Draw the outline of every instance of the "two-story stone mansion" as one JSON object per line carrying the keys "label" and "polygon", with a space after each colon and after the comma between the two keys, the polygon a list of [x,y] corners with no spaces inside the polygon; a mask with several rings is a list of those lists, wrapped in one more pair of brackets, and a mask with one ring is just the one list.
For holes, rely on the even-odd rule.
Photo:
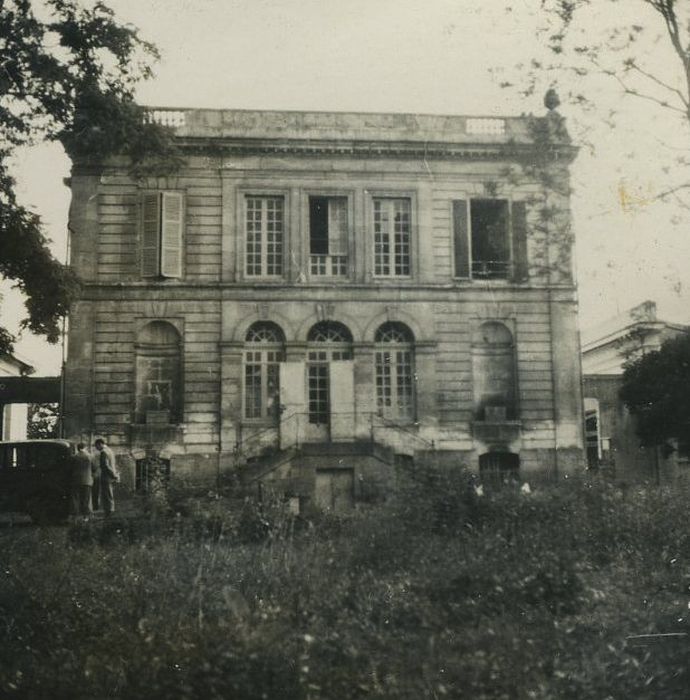
{"label": "two-story stone mansion", "polygon": [[487,473],[558,476],[582,468],[583,441],[576,291],[570,261],[568,166],[575,154],[558,116],[506,118],[389,114],[195,110],[154,110],[153,117],[175,128],[185,165],[167,177],[133,179],[123,159],[72,169],[71,263],[85,284],[70,318],[65,407],[68,437],[105,436],[117,454],[125,476],[143,486],[149,460],[156,459],[175,475],[211,477],[232,469],[259,482],[280,481],[286,493],[327,507],[342,508],[390,481],[396,459],[433,459]]}

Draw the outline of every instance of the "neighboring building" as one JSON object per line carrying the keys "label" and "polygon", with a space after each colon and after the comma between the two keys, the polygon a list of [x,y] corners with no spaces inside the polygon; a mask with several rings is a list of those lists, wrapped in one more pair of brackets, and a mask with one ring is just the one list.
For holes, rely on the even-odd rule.
{"label": "neighboring building", "polygon": [[34,372],[34,367],[12,354],[0,353],[0,440],[25,440],[27,436],[28,414],[28,405],[24,403],[15,403],[5,402],[3,398],[5,385],[4,378],[13,377],[22,377]]}
{"label": "neighboring building", "polygon": [[435,459],[485,472],[517,472],[524,478],[551,477],[583,468],[582,404],[575,286],[572,274],[567,169],[575,153],[556,112],[541,118],[477,118],[456,116],[208,110],[155,110],[152,117],[174,127],[186,164],[170,176],[133,179],[117,158],[99,165],[75,164],[71,179],[72,266],[86,284],[70,318],[64,414],[68,436],[104,435],[117,452],[125,476],[143,486],[149,464],[162,465],[176,476],[212,477],[231,470],[265,485],[276,480],[293,498],[339,509],[387,489],[396,459]]}
{"label": "neighboring building", "polygon": [[587,461],[591,468],[601,467],[612,471],[618,478],[640,481],[666,478],[675,473],[678,466],[686,461],[685,449],[667,456],[659,449],[641,447],[637,436],[635,419],[619,398],[625,362],[660,349],[664,341],[690,332],[689,326],[662,321],[657,318],[656,303],[647,301],[582,333],[582,354]]}

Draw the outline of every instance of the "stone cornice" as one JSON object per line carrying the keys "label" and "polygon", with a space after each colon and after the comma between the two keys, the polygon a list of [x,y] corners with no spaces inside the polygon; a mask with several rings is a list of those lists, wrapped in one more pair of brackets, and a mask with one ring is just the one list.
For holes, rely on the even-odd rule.
{"label": "stone cornice", "polygon": [[387,299],[393,302],[454,300],[459,295],[469,298],[489,296],[504,299],[544,299],[546,294],[552,294],[554,300],[572,301],[576,291],[573,285],[527,285],[512,284],[490,286],[482,282],[453,285],[433,285],[420,283],[407,286],[387,286],[360,284],[349,284],[337,288],[331,287],[285,285],[248,285],[236,283],[172,284],[155,285],[143,283],[83,283],[80,300],[107,301],[165,299],[236,301],[246,302],[259,299],[273,301],[313,302],[316,297],[336,303],[365,299],[378,302]]}
{"label": "stone cornice", "polygon": [[[356,141],[277,139],[228,139],[209,137],[182,137],[177,139],[178,145],[186,151],[194,153],[231,156],[272,155],[289,155],[313,157],[388,158],[409,159],[496,160],[520,160],[534,153],[537,147],[531,143],[473,143],[463,144],[447,142],[401,141]],[[553,160],[571,162],[577,154],[577,148],[568,144],[555,144],[550,147],[550,155]]]}

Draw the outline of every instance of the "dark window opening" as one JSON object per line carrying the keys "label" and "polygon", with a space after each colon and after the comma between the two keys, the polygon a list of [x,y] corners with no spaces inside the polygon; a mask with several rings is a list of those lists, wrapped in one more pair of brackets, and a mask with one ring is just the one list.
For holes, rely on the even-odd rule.
{"label": "dark window opening", "polygon": [[599,420],[597,409],[587,409],[585,412],[585,427],[586,449],[587,464],[590,469],[595,469],[599,467],[601,462],[600,443]]}
{"label": "dark window opening", "polygon": [[310,211],[310,252],[313,254],[321,254],[326,255],[329,253],[328,238],[328,198],[324,197],[309,197]]}
{"label": "dark window opening", "polygon": [[348,205],[346,197],[334,197],[312,196],[309,199],[310,266],[311,274],[317,276],[346,276],[348,269]]}
{"label": "dark window opening", "polygon": [[508,277],[510,272],[509,213],[509,204],[507,200],[497,199],[473,199],[470,205],[472,265],[472,277],[504,279]]}
{"label": "dark window opening", "polygon": [[483,484],[496,487],[519,484],[519,472],[520,462],[519,455],[512,453],[495,451],[497,452],[489,452],[479,456],[479,462],[480,478]]}

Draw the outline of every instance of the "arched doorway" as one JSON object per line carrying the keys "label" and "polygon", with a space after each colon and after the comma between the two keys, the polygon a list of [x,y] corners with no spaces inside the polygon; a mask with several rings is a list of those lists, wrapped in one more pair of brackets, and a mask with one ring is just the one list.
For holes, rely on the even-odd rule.
{"label": "arched doorway", "polygon": [[500,487],[504,485],[519,483],[520,479],[519,468],[520,470],[520,460],[519,455],[511,452],[498,450],[492,450],[479,456],[479,470],[482,483],[496,487]]}

